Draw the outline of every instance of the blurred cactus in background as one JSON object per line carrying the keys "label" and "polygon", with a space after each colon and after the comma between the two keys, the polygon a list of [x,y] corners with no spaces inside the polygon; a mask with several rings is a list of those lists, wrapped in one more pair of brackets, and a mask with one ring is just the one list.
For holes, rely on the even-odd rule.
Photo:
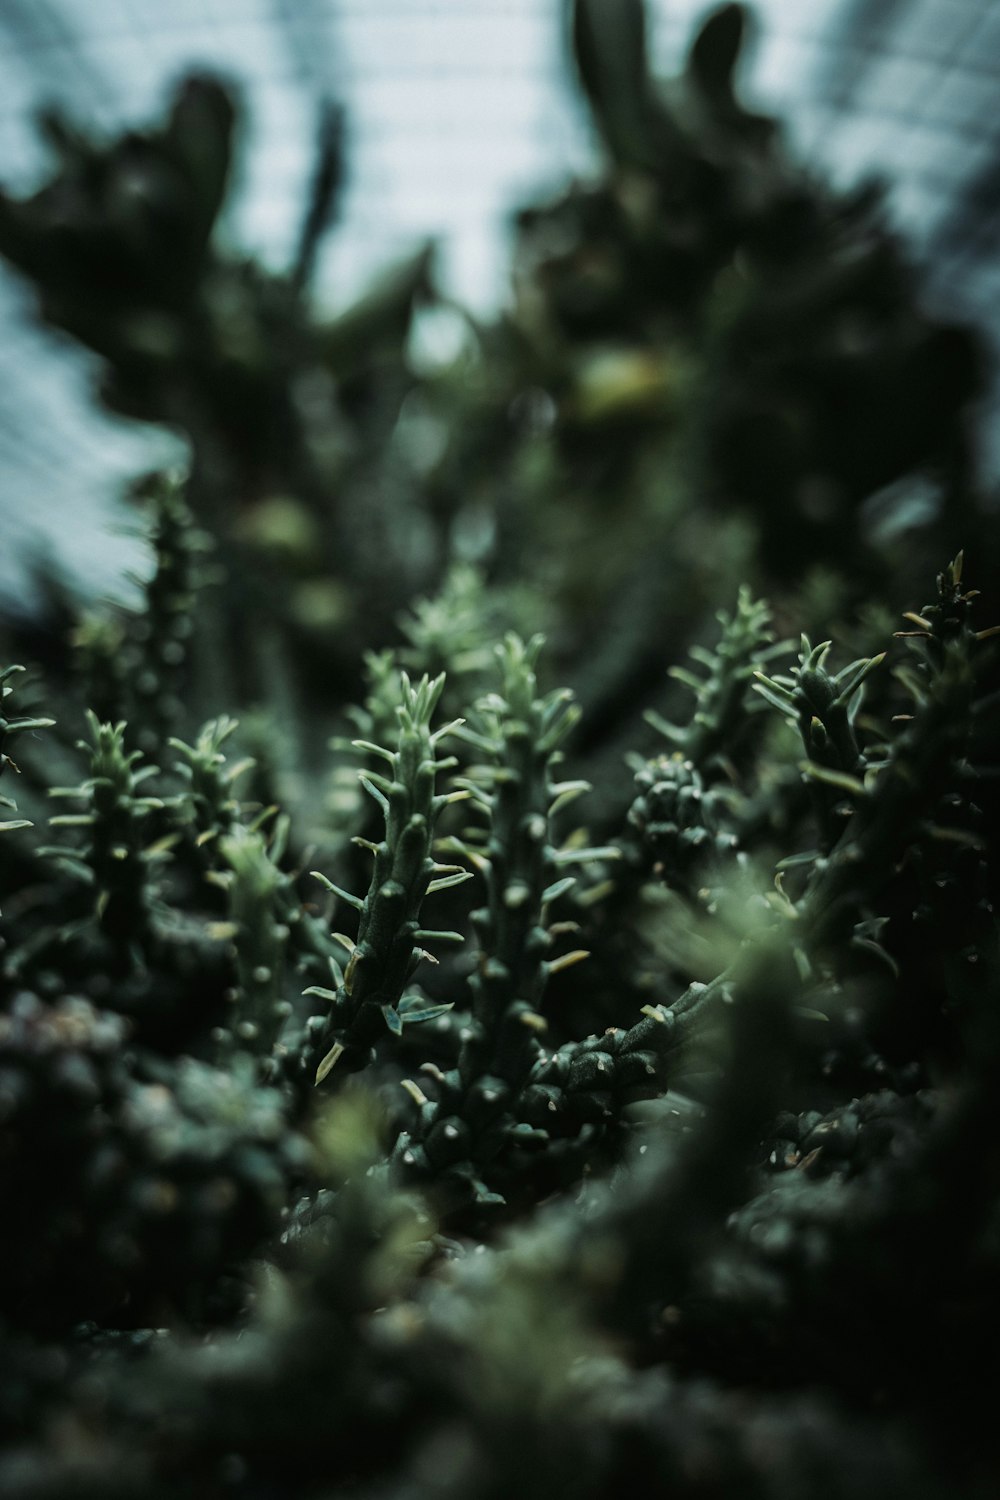
{"label": "blurred cactus in background", "polygon": [[[837,193],[795,165],[776,123],[742,107],[735,78],[748,18],[733,4],[707,17],[677,78],[652,77],[641,0],[575,0],[570,9],[574,67],[604,154],[598,174],[517,215],[510,306],[491,323],[449,307],[424,249],[336,317],[316,307],[309,277],[344,174],[341,114],[324,114],[312,200],[294,264],[281,274],[234,255],[217,230],[233,164],[236,101],[207,77],[182,84],[164,125],[98,142],[52,116],[53,177],[31,197],[0,196],[0,253],[36,287],[41,317],[100,357],[101,398],[112,410],[183,434],[189,470],[138,479],[131,496],[151,561],[117,605],[55,596],[48,618],[0,627],[0,680],[0,1204],[0,1492],[14,1500],[54,1497],[602,1497],[644,1484],[692,1500],[749,1492],[763,1500],[992,1500],[1000,1467],[988,1375],[1000,1326],[997,866],[997,532],[976,464],[972,409],[985,369],[980,338],[922,310],[918,277],[872,192]],[[423,319],[446,308],[464,329],[460,352],[431,368],[414,353]],[[940,503],[919,516],[906,508],[906,483],[932,478]]]}

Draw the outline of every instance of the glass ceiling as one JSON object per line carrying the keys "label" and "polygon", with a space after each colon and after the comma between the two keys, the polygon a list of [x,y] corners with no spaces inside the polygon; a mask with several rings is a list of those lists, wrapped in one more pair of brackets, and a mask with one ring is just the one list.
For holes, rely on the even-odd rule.
{"label": "glass ceiling", "polygon": [[[486,312],[505,297],[506,221],[511,208],[554,187],[593,160],[589,126],[566,80],[560,0],[169,0],[0,0],[0,179],[8,190],[30,191],[46,170],[32,119],[39,106],[57,100],[71,115],[108,129],[156,116],[177,76],[190,67],[210,68],[239,83],[244,106],[243,172],[226,228],[233,241],[280,267],[291,259],[313,165],[318,115],[324,99],[335,98],[347,107],[349,176],[339,227],[327,241],[316,289],[332,307],[349,297],[380,267],[432,236],[440,246],[439,277],[460,299]],[[750,100],[785,117],[801,154],[846,184],[874,171],[889,178],[895,217],[929,272],[928,293],[938,311],[975,317],[1000,333],[1000,4],[993,0],[757,0],[758,40],[744,88]],[[94,370],[80,352],[34,326],[30,300],[15,277],[0,267],[0,527],[0,589],[19,587],[25,558],[46,547],[71,571],[101,589],[117,578],[123,555],[103,540],[99,524],[123,479],[167,452],[162,437],[99,415],[89,394]],[[704,6],[697,0],[655,0],[654,50],[664,72],[673,69]]]}

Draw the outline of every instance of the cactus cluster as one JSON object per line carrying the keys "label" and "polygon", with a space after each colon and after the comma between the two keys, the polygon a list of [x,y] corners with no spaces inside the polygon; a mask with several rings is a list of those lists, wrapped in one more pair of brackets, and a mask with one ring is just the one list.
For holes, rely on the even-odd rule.
{"label": "cactus cluster", "polygon": [[[312,201],[287,272],[237,259],[213,229],[226,190],[232,107],[220,84],[189,80],[163,127],[99,144],[51,120],[54,179],[23,202],[0,193],[0,251],[36,283],[44,316],[103,360],[107,404],[185,432],[191,471],[142,481],[152,565],[129,603],[81,604],[55,589],[37,620],[1,616],[0,682],[0,869],[0,1491],[7,1500],[331,1500],[602,1497],[644,1487],[686,1500],[993,1500],[1000,1466],[989,1371],[1000,1323],[997,693],[996,598],[977,599],[964,568],[990,592],[998,558],[995,513],[973,480],[966,434],[979,342],[923,313],[904,256],[870,195],[839,196],[795,167],[773,122],[744,110],[733,85],[744,13],[727,4],[699,29],[682,74],[664,87],[651,75],[641,0],[574,0],[575,67],[605,150],[600,176],[518,216],[513,301],[502,319],[463,319],[438,291],[424,251],[337,317],[316,312],[310,279],[342,178],[340,114],[324,110]],[[941,504],[917,523],[904,502],[880,531],[878,491],[935,473]],[[455,359],[421,359],[426,317],[458,320]]]}

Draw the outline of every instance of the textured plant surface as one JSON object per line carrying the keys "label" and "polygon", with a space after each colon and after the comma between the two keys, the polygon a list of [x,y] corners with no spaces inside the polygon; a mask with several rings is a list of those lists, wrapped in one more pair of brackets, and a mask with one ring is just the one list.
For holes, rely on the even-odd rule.
{"label": "textured plant surface", "polygon": [[[308,281],[342,181],[340,114],[322,115],[313,199],[286,274],[234,259],[214,230],[229,175],[234,107],[219,83],[190,79],[161,127],[98,143],[52,119],[55,176],[27,200],[0,195],[0,251],[36,285],[43,316],[101,358],[107,405],[187,436],[190,474],[147,477],[133,488],[151,558],[128,603],[82,604],[56,585],[36,620],[0,617],[0,1494],[15,1500],[602,1498],[643,1488],[692,1500],[994,1500],[1000,1475],[993,1370],[1000,1329],[1000,954],[997,941],[997,540],[994,508],[974,472],[969,409],[982,363],[976,335],[931,320],[875,196],[835,194],[794,166],[774,122],[744,110],[733,82],[747,18],[731,4],[707,18],[677,79],[653,79],[640,0],[575,0],[571,25],[576,69],[605,153],[600,175],[518,215],[511,307],[493,324],[462,319],[438,292],[424,251],[335,318],[314,309]],[[428,317],[457,319],[459,353],[432,366],[419,352]]]}

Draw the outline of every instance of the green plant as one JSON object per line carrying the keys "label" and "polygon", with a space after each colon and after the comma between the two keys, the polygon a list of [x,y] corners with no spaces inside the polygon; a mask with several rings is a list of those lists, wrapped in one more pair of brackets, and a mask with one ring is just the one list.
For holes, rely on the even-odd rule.
{"label": "green plant", "polygon": [[389,763],[391,777],[371,770],[361,775],[362,784],[382,809],[386,836],[378,844],[363,840],[375,862],[366,898],[357,897],[319,875],[335,896],[360,913],[357,940],[339,938],[350,957],[343,972],[335,965],[336,991],[318,987],[309,991],[330,1004],[328,1014],[315,1029],[307,1057],[319,1084],[339,1062],[344,1072],[366,1065],[372,1045],[385,1028],[398,1036],[405,1025],[428,1020],[442,1012],[403,992],[422,958],[429,957],[422,942],[461,940],[459,934],[422,928],[419,913],[425,897],[464,881],[466,871],[436,862],[431,853],[435,825],[442,809],[462,793],[435,793],[435,776],[456,762],[437,756],[437,743],[456,728],[451,723],[431,732],[430,721],[444,685],[444,678],[423,678],[415,689],[403,675],[396,751],[360,740],[357,747]]}
{"label": "green plant", "polygon": [[[494,323],[466,318],[454,363],[422,367],[410,338],[436,294],[426,251],[337,318],[315,313],[308,281],[342,174],[339,116],[324,115],[313,198],[287,274],[238,261],[212,233],[228,173],[231,107],[221,86],[195,79],[180,89],[165,126],[100,144],[53,125],[54,180],[22,202],[0,194],[0,249],[39,287],[45,317],[99,354],[115,409],[181,427],[191,441],[191,475],[144,481],[153,565],[133,604],[9,625],[5,659],[47,658],[40,695],[55,717],[7,716],[13,666],[1,672],[0,774],[21,744],[20,816],[0,824],[0,1491],[6,1496],[238,1500],[602,1496],[645,1487],[690,1500],[992,1500],[999,1459],[988,1370],[1000,1328],[996,827],[997,642],[955,557],[921,608],[928,554],[951,556],[960,520],[976,577],[995,574],[996,529],[970,482],[964,433],[977,341],[931,320],[872,197],[836,195],[790,162],[774,124],[742,108],[733,82],[745,21],[734,5],[709,17],[669,86],[652,78],[640,0],[579,0],[571,7],[576,66],[606,154],[599,178],[519,215],[512,307]],[[892,565],[870,502],[879,485],[931,467],[943,477],[940,512],[923,527],[898,522]],[[217,587],[207,593],[203,527],[215,548]]]}
{"label": "green plant", "polygon": [[[0,710],[0,774],[9,767],[16,772],[18,768],[6,748],[9,740],[17,735],[51,727],[55,721],[50,719],[27,716],[10,717]],[[4,701],[15,691],[8,683],[11,676],[25,669],[18,665],[11,665],[0,671],[0,690]],[[14,819],[0,824],[0,831],[6,832],[32,825],[28,819]],[[0,806],[16,811],[16,801],[3,795],[0,799]]]}

